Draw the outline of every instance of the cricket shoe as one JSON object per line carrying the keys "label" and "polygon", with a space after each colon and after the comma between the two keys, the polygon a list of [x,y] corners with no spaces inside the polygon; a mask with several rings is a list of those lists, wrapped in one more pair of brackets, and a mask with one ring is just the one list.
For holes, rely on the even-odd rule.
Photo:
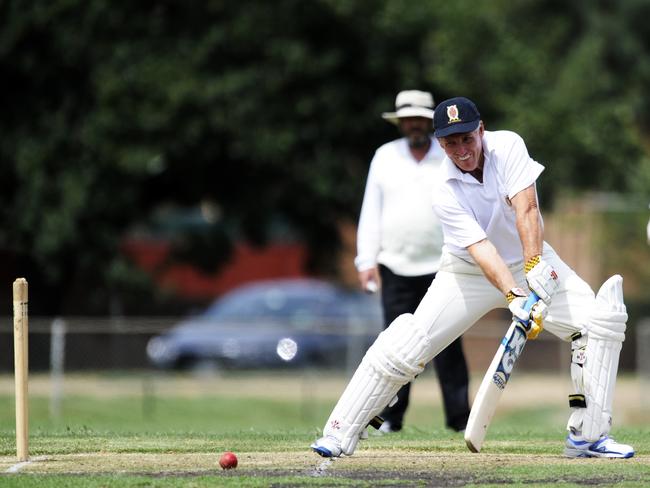
{"label": "cricket shoe", "polygon": [[340,457],[342,452],[339,440],[333,436],[329,435],[328,436],[322,437],[316,441],[310,446],[312,450],[321,456],[329,458],[336,457]]}
{"label": "cricket shoe", "polygon": [[566,440],[564,455],[570,458],[595,457],[606,458],[630,458],[634,456],[635,452],[633,448],[629,445],[618,443],[612,438],[606,435],[594,442],[586,441],[581,435],[577,435],[573,433],[569,433]]}
{"label": "cricket shoe", "polygon": [[386,420],[381,425],[377,430],[377,435],[381,435],[394,433],[399,432],[403,428],[400,426],[396,428],[392,425],[390,421]]}

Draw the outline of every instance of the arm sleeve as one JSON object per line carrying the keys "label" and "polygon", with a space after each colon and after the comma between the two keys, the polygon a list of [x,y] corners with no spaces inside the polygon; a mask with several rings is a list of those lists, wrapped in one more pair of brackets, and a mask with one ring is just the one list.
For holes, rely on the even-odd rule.
{"label": "arm sleeve", "polygon": [[479,225],[470,209],[464,207],[453,195],[453,191],[451,187],[447,185],[443,185],[436,190],[433,202],[433,208],[441,223],[443,229],[444,239],[444,244],[452,248],[464,249],[473,244],[486,238],[486,233]]}
{"label": "arm sleeve", "polygon": [[511,132],[511,144],[505,146],[503,158],[498,158],[498,161],[503,161],[504,166],[501,172],[505,177],[505,184],[509,199],[513,197],[518,193],[536,182],[537,179],[544,169],[542,165],[533,160],[528,153],[524,140],[517,133]]}
{"label": "arm sleeve", "polygon": [[376,265],[376,261],[380,248],[381,234],[380,230],[382,203],[382,194],[378,179],[377,157],[376,154],[371,163],[366,184],[362,206],[357,231],[357,255],[354,262],[358,271],[369,269]]}

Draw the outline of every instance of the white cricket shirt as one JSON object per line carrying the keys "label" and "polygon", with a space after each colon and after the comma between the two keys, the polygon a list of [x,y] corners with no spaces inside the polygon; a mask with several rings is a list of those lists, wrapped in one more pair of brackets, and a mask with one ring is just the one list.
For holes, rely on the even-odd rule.
{"label": "white cricket shirt", "polygon": [[357,254],[355,265],[359,271],[370,269],[378,263],[383,264],[396,274],[404,276],[417,276],[436,272],[439,266],[442,244],[442,232],[439,221],[431,205],[431,192],[435,182],[439,178],[440,165],[445,156],[436,139],[431,137],[432,144],[424,159],[418,163],[410,153],[407,140],[403,138],[387,143],[378,148],[371,162],[367,180],[357,233]]}
{"label": "white cricket shirt", "polygon": [[510,201],[512,197],[535,182],[544,169],[542,165],[533,160],[529,155],[523,139],[516,133],[509,131],[485,131],[483,138],[484,163],[482,184],[469,174],[461,172],[450,159],[445,157],[441,169],[441,177],[434,190],[433,199],[434,209],[442,224],[445,250],[465,260],[473,262],[467,247],[486,238],[494,245],[500,255],[509,266],[523,261],[523,252],[520,238],[516,228],[515,213]]}

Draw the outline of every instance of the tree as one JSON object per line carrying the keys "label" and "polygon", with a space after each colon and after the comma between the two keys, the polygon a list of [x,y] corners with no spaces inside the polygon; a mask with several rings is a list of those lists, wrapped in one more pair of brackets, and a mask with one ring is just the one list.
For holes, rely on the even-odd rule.
{"label": "tree", "polygon": [[[189,3],[150,1],[114,4],[98,0],[56,0],[46,3],[22,0],[0,4],[0,74],[3,80],[0,155],[0,249],[42,292],[36,305],[43,313],[106,312],[111,297],[163,300],[147,291],[150,284],[130,267],[118,250],[125,230],[148,221],[161,204],[191,207],[207,201],[219,210],[229,235],[211,229],[192,241],[201,246],[183,250],[206,266],[218,266],[227,255],[228,239],[238,235],[262,244],[268,237],[270,223],[279,217],[301,233],[313,252],[315,270],[329,272],[338,245],[337,224],[342,219],[355,220],[373,148],[396,136],[394,128],[378,119],[381,112],[391,108],[396,92],[408,88],[428,87],[438,100],[461,93],[476,99],[490,128],[511,128],[525,135],[533,155],[548,167],[542,186],[545,203],[567,188],[647,189],[650,169],[642,135],[646,132],[648,97],[644,89],[648,74],[643,18],[645,2],[574,4],[544,0],[433,3],[398,0],[296,0]],[[198,250],[213,246],[223,250],[221,255]]]}
{"label": "tree", "polygon": [[[429,70],[430,80],[448,94],[464,93],[476,100],[482,110],[488,129],[510,129],[521,133],[528,143],[530,153],[547,167],[541,183],[544,203],[550,207],[556,195],[569,191],[592,189],[620,191],[625,188],[648,188],[650,165],[638,129],[646,123],[637,108],[639,101],[638,67],[631,59],[645,60],[644,29],[628,29],[646,8],[643,2],[635,2],[636,8],[616,2],[584,2],[568,4],[551,0],[515,2],[503,1],[477,4],[468,0],[442,6],[441,17],[460,18],[461,12],[470,10],[474,15],[463,17],[462,40],[458,39],[458,22],[439,22],[428,40],[428,50],[436,57]],[[620,46],[625,46],[630,63],[624,69],[611,61],[619,59]]]}

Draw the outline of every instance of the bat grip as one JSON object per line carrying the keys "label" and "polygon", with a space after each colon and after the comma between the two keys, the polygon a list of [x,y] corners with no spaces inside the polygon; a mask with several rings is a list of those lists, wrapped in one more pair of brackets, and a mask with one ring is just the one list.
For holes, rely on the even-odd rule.
{"label": "bat grip", "polygon": [[[530,295],[529,295],[525,304],[524,303],[523,309],[527,312],[529,312],[533,306],[533,305],[539,301],[539,297],[536,293],[531,291]],[[518,321],[527,328],[530,326],[529,321],[524,321],[518,318],[516,319]]]}
{"label": "bat grip", "polygon": [[525,311],[530,311],[533,305],[538,302],[540,298],[539,297],[535,292],[531,291],[531,292],[524,306]]}

